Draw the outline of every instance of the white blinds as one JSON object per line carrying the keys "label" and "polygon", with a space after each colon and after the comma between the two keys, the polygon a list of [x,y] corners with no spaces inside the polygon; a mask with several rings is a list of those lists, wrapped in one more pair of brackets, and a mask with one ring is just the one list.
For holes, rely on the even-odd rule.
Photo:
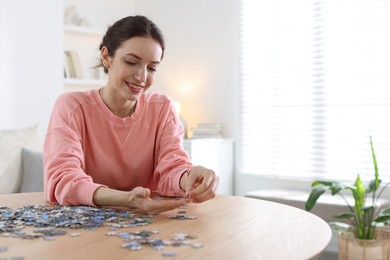
{"label": "white blinds", "polygon": [[5,18],[5,13],[4,3],[0,1],[0,128],[1,130],[4,126],[5,118],[5,112],[6,106],[5,108],[6,103],[5,94],[6,89],[5,85],[6,79],[5,81],[6,73],[6,66],[5,61],[6,59],[5,54],[6,50],[5,43],[6,38],[5,29],[6,31],[5,21],[4,16]]}
{"label": "white blinds", "polygon": [[369,175],[362,178],[369,181],[373,175],[373,168],[368,137],[372,136],[376,152],[380,175],[390,177],[390,0],[317,0],[274,0],[260,1],[242,0],[240,33],[241,37],[241,45],[240,126],[238,144],[238,168],[241,173],[308,178],[323,178],[354,179],[357,173]]}

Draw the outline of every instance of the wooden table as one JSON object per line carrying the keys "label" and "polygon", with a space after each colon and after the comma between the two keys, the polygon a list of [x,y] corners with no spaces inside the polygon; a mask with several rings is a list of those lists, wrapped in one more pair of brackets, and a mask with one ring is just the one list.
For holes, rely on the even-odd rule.
{"label": "wooden table", "polygon": [[[110,231],[110,227],[104,226],[94,231],[82,229],[71,230],[82,234],[75,238],[69,235],[59,236],[53,241],[46,241],[41,238],[29,240],[10,237],[0,237],[0,248],[8,247],[8,251],[0,252],[0,259],[9,259],[16,256],[22,257],[26,260],[33,259],[163,259],[224,259],[244,260],[251,259],[305,259],[316,258],[327,246],[331,238],[331,230],[328,224],[318,217],[303,210],[277,203],[254,199],[235,196],[218,195],[215,199],[199,204],[189,204],[186,210],[188,216],[196,216],[196,219],[184,220],[171,219],[167,217],[178,214],[179,209],[161,213],[155,217],[150,225],[142,227],[136,227],[121,229],[122,231],[159,230],[158,238],[170,240],[175,233],[186,233],[196,235],[194,242],[204,244],[202,248],[193,248],[188,246],[176,247],[169,246],[163,250],[156,250],[150,247],[146,247],[139,251],[132,251],[121,246],[123,241],[120,237],[107,236],[106,233]],[[43,193],[22,193],[20,194],[6,194],[0,195],[0,206],[8,206],[14,208],[30,205],[45,205]],[[163,252],[175,252],[177,256],[171,257],[163,256]]]}

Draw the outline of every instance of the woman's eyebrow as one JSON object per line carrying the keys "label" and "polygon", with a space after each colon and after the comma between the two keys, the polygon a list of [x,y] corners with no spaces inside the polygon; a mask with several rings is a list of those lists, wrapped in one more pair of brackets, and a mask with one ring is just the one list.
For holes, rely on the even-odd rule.
{"label": "woman's eyebrow", "polygon": [[[131,56],[139,60],[141,60],[143,59],[139,56],[133,53],[128,53],[124,54],[127,56]],[[160,62],[158,61],[151,61],[150,63],[156,64],[160,64]]]}
{"label": "woman's eyebrow", "polygon": [[124,54],[127,56],[131,56],[137,59],[142,60],[142,58],[137,55],[133,53],[128,53]]}

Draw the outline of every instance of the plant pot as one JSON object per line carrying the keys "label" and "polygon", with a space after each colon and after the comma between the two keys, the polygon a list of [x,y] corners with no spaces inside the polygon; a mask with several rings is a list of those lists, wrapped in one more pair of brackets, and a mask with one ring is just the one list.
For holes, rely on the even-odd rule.
{"label": "plant pot", "polygon": [[356,238],[352,236],[348,236],[340,235],[338,242],[338,250],[339,260],[385,260],[390,259],[390,230],[383,230],[377,230],[376,233],[375,239],[371,240],[356,239]]}

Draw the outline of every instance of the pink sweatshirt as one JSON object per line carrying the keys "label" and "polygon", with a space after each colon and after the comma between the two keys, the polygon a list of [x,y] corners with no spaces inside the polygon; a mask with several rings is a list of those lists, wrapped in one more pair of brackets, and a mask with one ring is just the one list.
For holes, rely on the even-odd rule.
{"label": "pink sweatshirt", "polygon": [[182,173],[192,167],[188,155],[182,146],[183,128],[175,109],[172,101],[166,96],[154,93],[141,95],[138,101],[136,109],[132,116],[127,118],[116,117],[104,104],[97,89],[83,92],[63,93],[57,100],[54,106],[48,126],[44,147],[44,187],[45,197],[51,202],[57,202],[63,205],[93,205],[93,195],[96,189],[101,186],[119,190],[129,191],[138,186],[150,188],[151,191],[156,191],[165,196],[173,196],[184,195],[179,184]]}

